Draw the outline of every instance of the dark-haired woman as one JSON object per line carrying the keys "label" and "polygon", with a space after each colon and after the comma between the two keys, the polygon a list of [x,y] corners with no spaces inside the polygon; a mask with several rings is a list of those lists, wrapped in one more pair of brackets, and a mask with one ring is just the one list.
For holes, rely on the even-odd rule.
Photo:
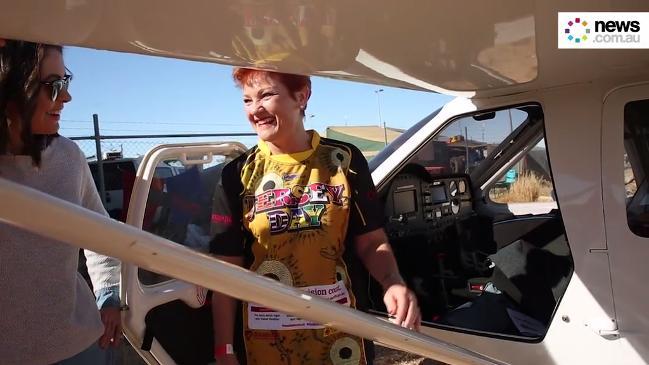
{"label": "dark-haired woman", "polygon": [[[0,363],[5,364],[106,364],[112,356],[101,349],[118,343],[121,327],[117,290],[119,282],[119,261],[86,250],[88,270],[95,290],[96,299],[81,275],[77,273],[78,248],[0,222],[0,306],[2,313],[0,320]],[[24,42],[3,40],[0,49],[0,171],[0,177],[22,184],[106,215],[95,187],[84,155],[73,141],[58,135],[60,116],[65,104],[72,99],[67,89],[71,79],[64,64],[61,47]]]}
{"label": "dark-haired woman", "polygon": [[[243,92],[243,103],[248,120],[259,137],[258,145],[224,167],[215,196],[212,223],[214,236],[210,251],[224,261],[249,268],[257,273],[350,307],[358,307],[349,274],[350,262],[357,258],[383,287],[385,305],[397,324],[418,330],[420,314],[415,295],[408,289],[400,275],[383,227],[383,210],[377,196],[365,158],[354,145],[319,137],[318,132],[305,130],[303,120],[311,90],[310,77],[247,69],[234,69],[234,79]],[[250,364],[367,364],[370,360],[363,339],[251,303],[243,303],[243,357]],[[237,364],[234,352],[236,300],[213,292],[215,355],[218,364]]]}

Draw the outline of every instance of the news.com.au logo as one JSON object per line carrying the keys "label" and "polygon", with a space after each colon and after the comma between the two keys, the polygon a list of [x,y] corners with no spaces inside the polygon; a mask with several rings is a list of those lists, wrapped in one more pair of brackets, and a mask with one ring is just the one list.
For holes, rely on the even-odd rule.
{"label": "news.com.au logo", "polygon": [[558,12],[558,48],[565,49],[628,49],[649,48],[649,13],[641,12],[580,12]]}

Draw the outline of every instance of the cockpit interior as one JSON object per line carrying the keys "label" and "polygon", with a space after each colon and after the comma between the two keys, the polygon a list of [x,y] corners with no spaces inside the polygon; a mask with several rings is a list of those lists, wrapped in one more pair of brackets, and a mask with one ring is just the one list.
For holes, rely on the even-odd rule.
{"label": "cockpit interior", "polygon": [[[472,183],[469,174],[458,174],[431,176],[423,166],[412,164],[407,166],[393,178],[381,195],[385,202],[386,230],[404,279],[417,295],[422,312],[422,319],[425,325],[443,326],[537,340],[544,335],[557,303],[566,286],[572,267],[565,234],[558,210],[552,210],[546,214],[522,217],[512,216],[498,219],[480,212],[476,205],[481,202],[474,197]],[[375,306],[374,311],[381,312],[381,290],[377,283],[370,285],[370,302]]]}

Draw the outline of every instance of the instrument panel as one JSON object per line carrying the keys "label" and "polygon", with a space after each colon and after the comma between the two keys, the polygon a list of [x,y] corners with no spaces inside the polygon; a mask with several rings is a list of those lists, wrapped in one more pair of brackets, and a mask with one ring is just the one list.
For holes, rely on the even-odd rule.
{"label": "instrument panel", "polygon": [[459,219],[473,213],[473,207],[469,177],[465,175],[457,175],[441,177],[425,177],[412,173],[399,173],[392,182],[386,200],[386,213],[388,220],[386,227],[389,236],[395,238],[418,234],[427,234],[433,231],[439,230],[453,224]]}

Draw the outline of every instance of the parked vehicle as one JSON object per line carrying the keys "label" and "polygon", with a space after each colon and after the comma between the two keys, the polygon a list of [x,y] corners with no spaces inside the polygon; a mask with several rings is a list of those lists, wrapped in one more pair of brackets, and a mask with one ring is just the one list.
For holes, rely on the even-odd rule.
{"label": "parked vehicle", "polygon": [[[557,12],[570,9],[580,26],[592,12],[649,11],[647,1],[562,1],[507,0],[496,2],[315,1],[310,3],[253,1],[160,3],[134,2],[126,6],[99,1],[50,8],[45,16],[34,18],[35,0],[7,5],[0,15],[0,35],[104,49],[265,68],[447,93],[458,97],[412,126],[371,161],[372,176],[385,203],[386,228],[404,276],[423,306],[422,335],[387,324],[373,316],[385,318],[377,286],[369,282],[367,293],[370,315],[324,301],[186,249],[188,232],[205,219],[206,210],[189,209],[165,224],[182,226],[184,234],[174,237],[155,231],[178,244],[68,208],[54,200],[0,180],[0,218],[44,234],[114,255],[134,264],[124,266],[123,281],[126,294],[125,333],[148,363],[165,365],[179,363],[193,354],[205,362],[211,354],[208,323],[199,312],[205,301],[205,287],[322,323],[399,348],[450,363],[469,364],[645,364],[649,362],[649,313],[644,279],[649,277],[648,204],[649,140],[649,54],[648,50],[558,49],[569,25],[558,24]],[[237,143],[213,143],[156,147],[145,156],[135,183],[127,224],[142,228],[154,166],[168,158],[179,158],[187,166],[203,166],[216,155],[235,156],[245,148]],[[430,156],[439,141],[474,125],[478,119],[490,130],[493,149],[469,168],[447,171],[435,167],[450,164],[453,154]],[[137,266],[178,278],[144,283]],[[207,182],[181,200],[201,205],[199,197],[211,190]],[[523,161],[532,154],[547,173],[543,177]],[[500,183],[513,168],[517,174],[507,187]],[[78,230],[83,221],[98,231]],[[164,318],[174,318],[185,326],[176,327]],[[196,181],[208,181],[199,168]],[[642,19],[640,29],[649,29],[649,23]]]}
{"label": "parked vehicle", "polygon": [[[126,219],[125,212],[128,208],[128,203],[137,170],[142,158],[125,158],[119,157],[117,158],[106,159],[102,161],[103,168],[104,190],[103,203],[111,218],[123,221]],[[184,169],[180,167],[170,165],[165,162],[161,162],[155,169],[154,178],[163,180],[173,176],[179,175]],[[96,160],[88,162],[97,190],[101,191],[100,175],[98,171],[98,164]]]}

